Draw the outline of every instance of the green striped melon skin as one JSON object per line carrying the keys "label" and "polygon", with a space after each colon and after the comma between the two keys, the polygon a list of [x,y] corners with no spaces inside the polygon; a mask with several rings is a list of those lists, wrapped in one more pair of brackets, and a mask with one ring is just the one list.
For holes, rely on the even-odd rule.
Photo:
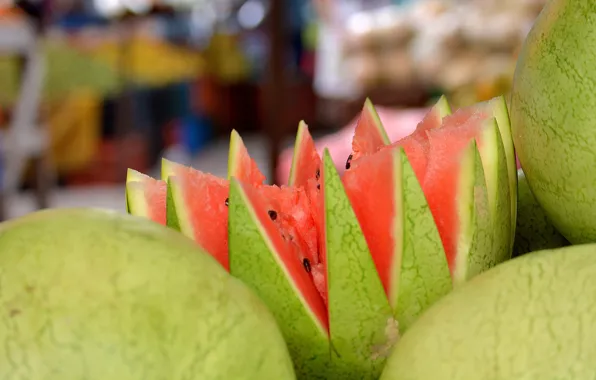
{"label": "green striped melon skin", "polygon": [[596,337],[594,301],[596,294],[596,245],[581,245],[534,253],[511,260],[480,275],[442,299],[422,315],[396,346],[380,380],[476,380],[480,379],[495,380],[558,380],[562,379],[591,380],[596,372]]}
{"label": "green striped melon skin", "polygon": [[596,69],[596,34],[593,29],[596,24],[596,3],[592,0],[553,0],[543,10],[530,33],[520,54],[514,80],[511,103],[511,119],[514,141],[519,159],[531,189],[537,200],[557,229],[572,243],[596,242],[596,172],[593,167],[596,160],[596,122],[593,115],[596,105]]}
{"label": "green striped melon skin", "polygon": [[569,245],[569,243],[556,229],[552,224],[536,200],[530,189],[523,171],[519,168],[518,173],[518,202],[517,223],[513,255],[515,257],[534,251],[540,250],[557,248]]}
{"label": "green striped melon skin", "polygon": [[295,379],[292,363],[283,338],[272,316],[262,302],[238,280],[229,275],[216,261],[179,233],[143,218],[113,212],[79,209],[52,209],[0,224],[0,379],[54,380],[78,379],[95,380],[118,379],[160,380],[247,379]]}

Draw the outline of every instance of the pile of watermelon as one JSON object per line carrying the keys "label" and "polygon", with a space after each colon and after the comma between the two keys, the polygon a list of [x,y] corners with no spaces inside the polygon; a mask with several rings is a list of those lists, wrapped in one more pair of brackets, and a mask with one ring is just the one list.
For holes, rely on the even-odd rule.
{"label": "pile of watermelon", "polygon": [[165,160],[162,164],[162,179],[155,179],[132,170],[128,171],[126,200],[128,212],[174,228],[195,241],[227,270],[254,290],[272,311],[286,340],[299,378],[378,378],[394,344],[423,311],[460,284],[511,257],[516,221],[517,175],[507,108],[503,97],[452,112],[445,99],[441,98],[422,120],[413,134],[397,142],[390,142],[372,103],[366,100],[353,139],[353,152],[346,160],[346,173],[340,177],[327,151],[320,158],[304,121],[299,124],[292,168],[287,186],[265,185],[265,178],[249,155],[239,135],[233,130],[230,143],[228,180]]}

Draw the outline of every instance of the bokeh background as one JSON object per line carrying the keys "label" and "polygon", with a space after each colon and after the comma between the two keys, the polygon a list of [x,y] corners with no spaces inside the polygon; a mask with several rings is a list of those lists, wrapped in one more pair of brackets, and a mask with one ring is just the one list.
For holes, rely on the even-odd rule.
{"label": "bokeh background", "polygon": [[124,210],[124,183],[127,167],[158,176],[161,156],[225,177],[229,134],[233,128],[241,132],[249,151],[272,182],[283,184],[287,178],[294,134],[299,120],[306,120],[320,148],[327,146],[340,169],[349,153],[354,123],[365,98],[370,96],[394,141],[411,132],[429,104],[445,93],[454,107],[465,106],[508,92],[519,48],[546,0],[109,0],[0,0],[0,218],[7,219],[44,207],[95,206]]}

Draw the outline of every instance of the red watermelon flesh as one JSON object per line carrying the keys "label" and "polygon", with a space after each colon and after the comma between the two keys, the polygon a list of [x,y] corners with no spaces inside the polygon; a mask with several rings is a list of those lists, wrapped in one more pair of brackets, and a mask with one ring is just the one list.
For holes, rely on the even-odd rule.
{"label": "red watermelon flesh", "polygon": [[[303,188],[310,204],[310,213],[315,228],[306,229],[307,233],[304,239],[308,244],[310,251],[315,253],[310,260],[311,276],[316,287],[326,303],[327,300],[326,295],[327,294],[325,268],[323,263],[325,250],[323,237],[324,229],[324,213],[321,189],[321,158],[317,151],[313,140],[305,123],[301,122],[298,129],[291,172],[288,185]],[[313,248],[313,241],[315,244]]]}
{"label": "red watermelon flesh", "polygon": [[[352,143],[352,153],[348,161],[352,160],[352,161],[356,160],[365,155],[375,152],[382,147],[390,143],[389,139],[378,115],[371,101],[367,99],[362,110],[355,129],[354,137]],[[349,169],[349,162],[346,165],[346,169]]]}
{"label": "red watermelon flesh", "polygon": [[321,163],[321,159],[316,149],[313,139],[309,132],[308,127],[302,120],[299,124],[297,136],[294,151],[294,155],[288,183],[289,186],[303,187],[307,187],[310,180],[314,178],[317,182],[320,176]]}
{"label": "red watermelon flesh", "polygon": [[[274,207],[279,207],[284,208],[283,204],[289,200],[280,198],[274,188],[265,189],[245,184],[241,184],[245,194],[255,211],[256,215],[266,232],[282,262],[287,271],[292,274],[292,279],[294,283],[310,308],[325,328],[329,330],[326,306],[301,260],[296,260],[299,249],[295,244],[294,240],[284,238],[283,231],[280,235],[279,229],[279,225],[271,218],[271,214],[267,211]],[[289,188],[275,188],[283,192],[287,192],[291,193],[290,198],[296,196],[295,189]],[[291,208],[294,204],[294,200],[290,200],[287,206]],[[279,199],[273,199],[269,197],[274,195]]]}
{"label": "red watermelon flesh", "polygon": [[394,201],[392,151],[397,147],[403,148],[420,183],[436,223],[446,254],[449,266],[452,271],[457,247],[458,225],[456,205],[461,155],[472,139],[477,137],[488,115],[472,108],[459,111],[452,115],[444,118],[440,127],[420,128],[413,134],[385,148],[380,149],[377,153],[362,157],[353,166],[342,178],[346,191],[364,234],[386,292],[390,287],[391,263],[396,242],[392,229],[394,204],[387,204]]}
{"label": "red watermelon flesh", "polygon": [[396,209],[393,204],[394,196],[393,166],[391,161],[393,158],[390,149],[384,149],[375,154],[363,157],[358,161],[358,165],[351,170],[346,171],[342,179],[347,193],[368,245],[376,267],[386,292],[389,293],[390,271],[392,264],[395,238],[389,229],[393,224],[393,213],[388,211]]}
{"label": "red watermelon flesh", "polygon": [[167,185],[165,181],[155,179],[149,176],[133,170],[129,169],[127,176],[127,198],[142,195],[142,206],[137,211],[136,205],[139,199],[131,199],[127,200],[129,203],[128,207],[131,214],[145,217],[162,225],[166,225],[166,205]]}
{"label": "red watermelon flesh", "polygon": [[231,146],[228,159],[230,167],[229,176],[234,177],[243,182],[260,185],[265,181],[266,177],[260,170],[255,160],[251,158],[243,141],[235,129],[231,134],[230,144]]}
{"label": "red watermelon flesh", "polygon": [[149,179],[143,182],[145,189],[145,199],[148,205],[152,205],[148,218],[165,226],[166,223],[166,203],[167,185],[165,181],[153,179]]}
{"label": "red watermelon flesh", "polygon": [[[461,154],[471,140],[477,137],[488,115],[470,109],[459,111],[444,120],[442,127],[428,132],[429,150],[429,161],[424,181],[422,186],[442,240],[450,269],[453,270],[454,261],[457,247],[457,205],[458,183]],[[482,141],[477,139],[480,149]]]}
{"label": "red watermelon flesh", "polygon": [[[174,180],[184,189],[184,206],[189,217],[194,240],[221,263],[225,268],[229,270],[228,249],[228,211],[229,181],[198,170],[180,165],[173,165]],[[296,247],[296,256],[301,263],[304,258],[311,260],[317,260],[317,233],[315,223],[310,210],[310,203],[304,189],[254,184],[269,202],[267,211],[271,213],[271,217],[281,236],[292,242]]]}
{"label": "red watermelon flesh", "polygon": [[173,173],[178,185],[183,188],[184,204],[190,219],[194,240],[220,263],[224,268],[229,269],[228,250],[228,211],[227,202],[229,191],[229,182],[213,175],[180,165],[176,165]]}

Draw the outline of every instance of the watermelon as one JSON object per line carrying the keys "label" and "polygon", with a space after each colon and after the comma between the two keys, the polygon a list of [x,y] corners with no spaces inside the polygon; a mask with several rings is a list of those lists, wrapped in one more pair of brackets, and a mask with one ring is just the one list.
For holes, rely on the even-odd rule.
{"label": "watermelon", "polygon": [[573,244],[596,242],[596,172],[593,167],[596,160],[596,130],[594,120],[594,110],[596,106],[596,93],[593,88],[596,81],[596,56],[594,52],[596,45],[596,36],[594,32],[596,4],[593,0],[552,0],[546,5],[530,31],[520,52],[516,67],[511,96],[511,124],[516,151],[530,188],[538,203],[557,230]]}
{"label": "watermelon", "polygon": [[354,131],[355,135],[352,144],[352,152],[347,161],[346,165],[346,169],[349,169],[351,160],[358,160],[361,156],[377,150],[381,147],[389,144],[390,142],[389,138],[382,124],[379,116],[372,102],[367,97]]}
{"label": "watermelon", "polygon": [[[229,269],[228,237],[229,181],[164,159],[162,163],[162,178],[167,181],[167,224],[195,241],[221,263],[225,269]],[[269,201],[268,210],[278,229],[281,236],[291,242],[297,258],[317,263],[317,230],[312,216],[309,210],[310,202],[304,189],[263,185],[264,176],[250,157],[241,137],[234,130],[231,135],[229,177],[241,178],[246,183],[257,186]]]}
{"label": "watermelon", "polygon": [[[299,378],[350,378],[377,379],[398,337],[411,326],[420,314],[456,286],[506,258],[511,246],[509,183],[501,133],[492,114],[476,108],[461,109],[448,119],[449,107],[443,98],[428,114],[412,136],[393,144],[386,141],[383,127],[370,101],[364,106],[355,138],[356,156],[342,179],[338,173],[326,149],[321,160],[305,122],[299,124],[291,172],[287,186],[264,185],[264,178],[253,164],[240,137],[232,132],[228,180],[167,161],[163,163],[163,179],[168,181],[167,224],[193,239],[234,275],[256,292],[269,308],[281,327]],[[497,220],[504,225],[493,230]]]}
{"label": "watermelon", "polygon": [[163,225],[166,225],[166,208],[165,210],[167,187],[165,181],[157,180],[132,169],[128,169],[126,183],[126,207],[128,212],[133,215],[147,218]]}
{"label": "watermelon", "polygon": [[395,348],[380,379],[385,380],[473,380],[480,379],[503,380],[523,379],[532,380],[558,379],[591,380],[596,372],[596,329],[592,323],[595,315],[593,305],[596,294],[596,244],[586,244],[528,254],[498,266],[476,277],[439,301],[420,317]]}
{"label": "watermelon", "polygon": [[569,243],[556,229],[549,220],[544,211],[537,202],[527,182],[523,170],[518,169],[518,213],[516,230],[513,253],[513,257],[540,250],[557,248],[569,245]]}
{"label": "watermelon", "polygon": [[214,260],[183,236],[154,222],[116,212],[93,209],[50,209],[2,223],[0,239],[0,282],[2,286],[0,297],[0,379],[55,380],[77,379],[98,380],[144,380],[267,379],[292,380],[296,378],[290,355],[275,319],[261,300],[245,285],[227,273]]}

